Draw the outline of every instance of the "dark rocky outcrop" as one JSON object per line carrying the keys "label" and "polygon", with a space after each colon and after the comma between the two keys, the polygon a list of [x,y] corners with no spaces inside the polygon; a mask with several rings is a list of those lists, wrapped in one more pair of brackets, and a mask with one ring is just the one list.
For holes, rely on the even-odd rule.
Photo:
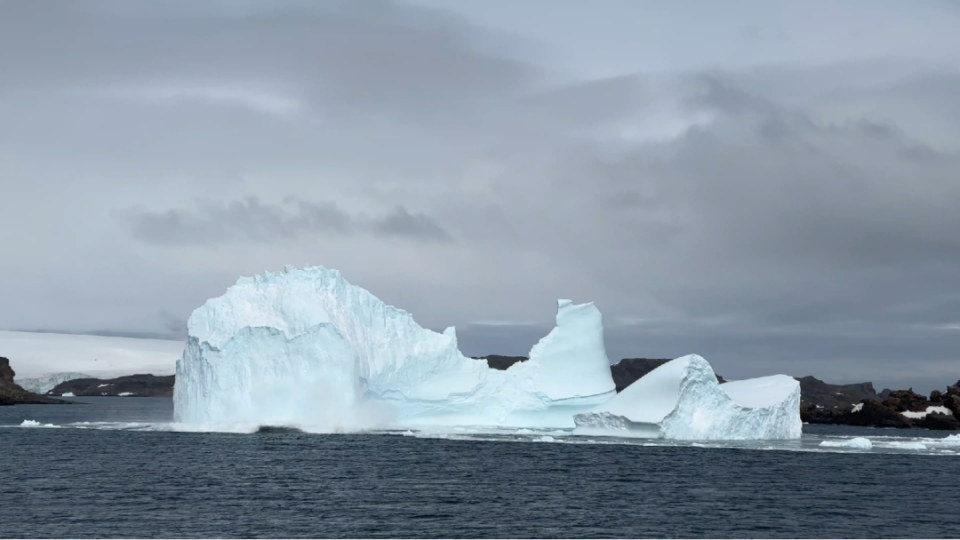
{"label": "dark rocky outcrop", "polygon": [[67,402],[38,395],[24,389],[14,382],[15,377],[15,373],[10,364],[8,359],[4,357],[0,357],[0,406],[4,406],[20,404],[65,404]]}
{"label": "dark rocky outcrop", "polygon": [[957,416],[938,413],[931,413],[919,420],[915,421],[919,427],[920,427],[932,430],[960,430],[960,421]]}
{"label": "dark rocky outcrop", "polygon": [[611,366],[611,373],[618,393],[622,391],[631,384],[644,376],[653,370],[671,360],[672,359],[626,358]]}
{"label": "dark rocky outcrop", "polygon": [[[904,390],[884,390],[880,395],[881,399],[863,399],[857,406],[835,406],[829,407],[817,402],[818,393],[811,396],[803,395],[801,410],[801,420],[810,423],[838,424],[862,426],[906,428],[916,427],[934,430],[960,430],[960,385],[947,387],[945,392],[936,391],[932,392],[929,399],[923,395],[915,393],[912,389]],[[926,412],[932,407],[945,407],[953,414],[946,414],[940,411]],[[927,414],[919,418],[911,418],[905,414],[919,412]],[[802,384],[801,392],[805,391]]]}
{"label": "dark rocky outcrop", "polygon": [[148,374],[139,374],[109,379],[85,378],[63,382],[50,391],[47,395],[62,395],[70,392],[76,396],[118,396],[155,397],[172,397],[176,376],[156,376]]}
{"label": "dark rocky outcrop", "polygon": [[860,411],[853,412],[852,408],[841,409],[837,408],[825,408],[814,405],[801,406],[801,421],[813,424],[836,424],[873,427],[911,428],[915,426],[912,421],[876,400],[866,400],[861,403]]}
{"label": "dark rocky outcrop", "polygon": [[[611,366],[611,372],[618,393],[651,371],[672,360],[673,359],[626,358]],[[722,384],[726,382],[721,375],[717,375],[718,382]]]}
{"label": "dark rocky outcrop", "polygon": [[889,395],[883,402],[884,404],[898,412],[904,412],[908,411],[915,412],[923,412],[930,406],[935,405],[928,401],[927,397],[916,393],[911,389],[906,390],[892,391]]}
{"label": "dark rocky outcrop", "polygon": [[825,409],[849,409],[855,404],[867,400],[881,401],[871,382],[842,385],[829,384],[812,376],[797,378],[801,388],[801,409],[810,406],[818,406]]}
{"label": "dark rocky outcrop", "polygon": [[940,404],[950,410],[956,418],[960,418],[960,381],[957,381],[956,385],[948,386],[946,390],[941,397]]}
{"label": "dark rocky outcrop", "polygon": [[505,370],[516,363],[528,360],[528,357],[522,356],[489,355],[482,357],[472,357],[475,359],[487,361],[488,365],[491,369],[501,370]]}
{"label": "dark rocky outcrop", "polygon": [[9,359],[4,357],[0,357],[0,382],[8,384],[14,384],[15,373],[9,363]]}

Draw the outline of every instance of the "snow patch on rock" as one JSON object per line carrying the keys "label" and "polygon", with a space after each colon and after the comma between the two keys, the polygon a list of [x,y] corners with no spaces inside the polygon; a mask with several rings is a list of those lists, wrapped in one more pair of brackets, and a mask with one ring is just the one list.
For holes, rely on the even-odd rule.
{"label": "snow patch on rock", "polygon": [[936,413],[953,416],[952,410],[942,406],[930,406],[924,411],[905,411],[901,413],[905,417],[913,419],[921,419],[929,414]]}

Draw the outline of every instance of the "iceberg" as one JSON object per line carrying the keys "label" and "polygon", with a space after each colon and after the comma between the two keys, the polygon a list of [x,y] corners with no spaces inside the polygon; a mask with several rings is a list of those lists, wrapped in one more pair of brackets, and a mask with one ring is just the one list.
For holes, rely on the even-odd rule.
{"label": "iceberg", "polygon": [[820,443],[820,447],[827,447],[850,448],[864,450],[868,450],[872,449],[872,443],[869,439],[861,437],[852,438],[840,441],[824,441]]}
{"label": "iceberg", "polygon": [[364,289],[350,284],[335,270],[315,266],[299,270],[288,266],[284,271],[239,279],[223,296],[206,301],[188,320],[188,342],[178,363],[174,397],[176,423],[209,426],[264,425],[289,426],[329,432],[395,427],[472,425],[476,426],[574,428],[573,415],[601,404],[616,395],[604,344],[601,314],[592,303],[577,305],[568,300],[559,300],[555,328],[530,350],[529,359],[502,371],[491,369],[485,362],[465,357],[458,349],[456,331],[452,327],[441,333],[420,327],[409,313],[388,305]]}
{"label": "iceberg", "polygon": [[699,355],[688,355],[671,361],[655,369],[629,386],[614,398],[574,417],[576,435],[601,435],[627,437],[697,440],[794,439],[802,435],[802,423],[799,416],[800,388],[796,380],[784,374],[719,384],[711,365]]}
{"label": "iceberg", "polygon": [[896,441],[889,443],[892,448],[911,450],[927,450],[927,446],[923,443],[918,441],[911,441],[901,442]]}

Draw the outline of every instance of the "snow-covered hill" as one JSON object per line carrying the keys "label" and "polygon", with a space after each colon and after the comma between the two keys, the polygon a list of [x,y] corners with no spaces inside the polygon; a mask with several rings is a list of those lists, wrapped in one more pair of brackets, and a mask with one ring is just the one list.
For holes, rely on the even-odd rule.
{"label": "snow-covered hill", "polygon": [[176,362],[183,350],[185,343],[181,341],[29,332],[0,331],[0,356],[8,357],[17,374],[17,381],[39,378],[55,374],[69,372],[81,373],[102,378],[145,373],[157,375],[170,375],[175,373]]}

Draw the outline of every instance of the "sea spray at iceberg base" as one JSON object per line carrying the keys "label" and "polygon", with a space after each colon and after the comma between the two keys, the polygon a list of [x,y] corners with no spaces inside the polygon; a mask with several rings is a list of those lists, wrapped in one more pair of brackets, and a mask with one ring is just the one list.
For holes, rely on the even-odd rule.
{"label": "sea spray at iceberg base", "polygon": [[337,271],[319,267],[298,270],[288,267],[285,271],[241,279],[222,296],[208,301],[192,314],[188,322],[189,338],[182,357],[178,362],[174,402],[177,423],[209,426],[278,425],[330,432],[399,427],[472,425],[476,426],[574,428],[573,416],[613,398],[615,391],[603,342],[602,317],[594,305],[558,301],[557,326],[530,351],[530,359],[501,372],[460,353],[454,328],[439,333],[420,327],[409,313],[385,304],[364,289],[349,284]]}
{"label": "sea spray at iceberg base", "polygon": [[795,439],[802,436],[802,423],[799,416],[800,394],[799,383],[791,377],[780,375],[719,384],[713,370],[707,361],[698,355],[688,355],[663,364],[632,384],[611,400],[575,417],[575,434],[695,440]]}

